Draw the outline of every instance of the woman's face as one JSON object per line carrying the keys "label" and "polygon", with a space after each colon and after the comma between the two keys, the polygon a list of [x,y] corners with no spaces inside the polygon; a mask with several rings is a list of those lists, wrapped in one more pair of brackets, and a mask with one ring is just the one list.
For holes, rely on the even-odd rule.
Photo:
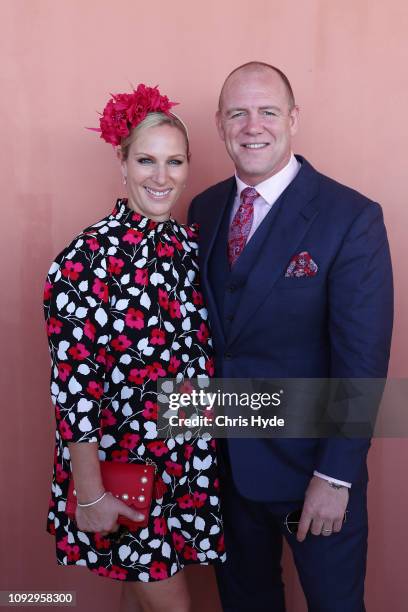
{"label": "woman's face", "polygon": [[169,218],[170,212],[185,186],[188,174],[188,163],[185,138],[178,128],[168,125],[160,125],[143,129],[137,136],[130,146],[127,160],[122,162],[122,171],[127,180],[127,186],[129,205],[135,211],[156,221],[162,221]]}

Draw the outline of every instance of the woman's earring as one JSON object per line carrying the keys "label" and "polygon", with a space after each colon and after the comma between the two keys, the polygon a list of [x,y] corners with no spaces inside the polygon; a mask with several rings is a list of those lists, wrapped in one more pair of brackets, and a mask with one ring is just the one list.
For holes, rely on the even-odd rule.
{"label": "woman's earring", "polygon": [[126,185],[127,183],[127,178],[125,175],[123,178],[123,184]]}

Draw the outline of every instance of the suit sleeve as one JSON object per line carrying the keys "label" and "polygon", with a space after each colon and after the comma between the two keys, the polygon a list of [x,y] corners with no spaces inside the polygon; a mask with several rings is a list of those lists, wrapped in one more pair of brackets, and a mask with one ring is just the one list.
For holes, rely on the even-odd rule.
{"label": "suit sleeve", "polygon": [[[381,208],[378,204],[371,203],[366,205],[350,228],[329,274],[329,329],[331,352],[330,377],[335,380],[340,379],[351,388],[363,384],[362,379],[385,379],[387,373],[393,322],[393,285],[390,253]],[[370,444],[369,438],[339,437],[322,440],[316,470],[342,480],[353,483],[359,482],[364,477],[366,457]],[[347,416],[352,421],[364,421],[366,409],[374,414],[381,397],[382,383],[366,384],[362,395],[350,393],[347,402]],[[353,384],[352,379],[360,379]]]}
{"label": "suit sleeve", "polygon": [[109,313],[108,306],[108,286],[106,280],[106,267],[105,260],[100,253],[89,249],[85,238],[80,238],[60,255],[50,268],[45,285],[44,310],[51,362],[51,395],[55,410],[58,431],[62,438],[69,442],[99,442],[98,434],[100,429],[100,411],[104,385],[105,367],[109,358],[107,347],[109,341],[108,328]]}

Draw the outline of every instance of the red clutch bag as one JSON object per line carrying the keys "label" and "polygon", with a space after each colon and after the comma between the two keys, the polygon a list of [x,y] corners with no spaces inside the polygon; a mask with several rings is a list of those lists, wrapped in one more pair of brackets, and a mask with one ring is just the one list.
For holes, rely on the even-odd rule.
{"label": "red clutch bag", "polygon": [[[161,484],[165,486],[162,480],[155,482],[156,467],[154,463],[132,463],[110,462],[101,461],[100,464],[102,480],[105,490],[109,492],[130,507],[143,513],[145,517],[143,521],[132,521],[123,516],[118,515],[118,524],[126,526],[130,531],[145,527],[148,523],[153,494],[158,498],[163,495],[163,488],[156,486]],[[73,477],[71,477],[69,484],[65,513],[74,521],[77,503]]]}

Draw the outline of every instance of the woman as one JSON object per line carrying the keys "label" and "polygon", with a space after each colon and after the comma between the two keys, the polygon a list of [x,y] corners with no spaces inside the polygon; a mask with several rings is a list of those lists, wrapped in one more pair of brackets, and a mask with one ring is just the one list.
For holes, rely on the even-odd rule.
{"label": "woman", "polygon": [[[166,377],[190,378],[212,374],[211,342],[197,279],[197,249],[195,228],[180,225],[169,216],[186,183],[190,156],[188,136],[183,122],[169,111],[173,104],[156,89],[140,85],[130,94],[118,94],[109,101],[100,120],[101,137],[118,148],[118,155],[128,198],[118,200],[111,214],[85,230],[58,255],[49,272],[45,292],[45,313],[52,364],[51,387],[57,422],[54,476],[47,531],[55,534],[58,564],[85,565],[99,575],[126,581],[120,610],[136,609],[136,600],[147,610],[187,612],[189,603],[183,568],[186,564],[219,562],[225,559],[219,503],[215,441],[197,436],[186,442],[184,437],[157,439],[157,378]],[[160,500],[153,499],[147,527],[135,530],[122,530],[117,538],[118,514],[134,521],[142,518],[141,514],[104,490],[99,461],[136,463],[154,461],[165,486]],[[69,479],[73,474],[78,504],[74,520],[70,520],[65,512]]]}

